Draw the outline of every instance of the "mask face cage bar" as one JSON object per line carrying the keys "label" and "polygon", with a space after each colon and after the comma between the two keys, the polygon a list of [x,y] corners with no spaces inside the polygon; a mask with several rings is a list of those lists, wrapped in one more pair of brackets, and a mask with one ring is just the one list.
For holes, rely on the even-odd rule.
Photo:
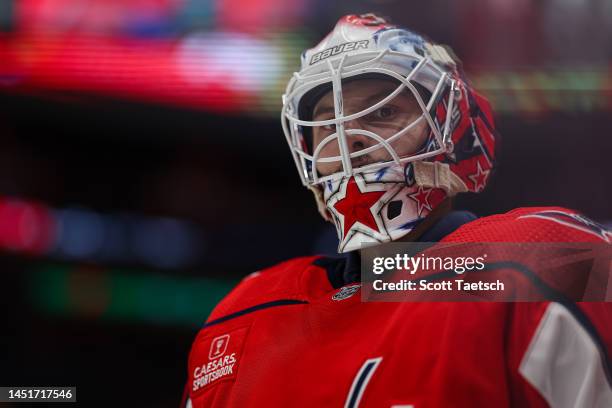
{"label": "mask face cage bar", "polygon": [[[335,69],[332,62],[328,60],[328,71],[309,75],[295,73],[287,88],[292,90],[283,96],[283,108],[281,114],[283,130],[293,154],[295,163],[304,185],[311,185],[386,166],[392,162],[397,164],[426,159],[452,150],[450,122],[455,98],[459,96],[456,81],[450,78],[449,74],[432,63],[430,59],[387,50],[376,52],[374,58],[353,65],[349,67],[344,67],[347,54],[343,55]],[[409,89],[414,96],[422,112],[418,118],[393,135],[386,139],[375,133],[362,129],[344,129],[345,122],[364,116],[383,106],[405,89]],[[351,115],[344,116],[341,81],[345,78],[361,75],[367,73],[378,73],[390,76],[399,81],[400,85],[385,98],[369,107]],[[331,82],[334,102],[335,118],[321,121],[306,121],[297,118],[297,107],[291,103],[295,95],[301,94],[319,85]],[[439,147],[432,151],[400,158],[391,144],[424,120],[427,122]],[[322,140],[310,156],[306,151],[305,144],[299,126],[314,126],[336,125],[336,131]],[[425,65],[440,75],[426,106],[416,87],[410,82]],[[389,69],[371,67],[372,63],[380,61],[384,56],[391,54],[418,61],[406,77]],[[450,88],[446,119],[442,131],[435,124],[430,113],[434,104],[440,95],[443,87],[450,83]],[[382,148],[391,155],[391,161],[378,162],[353,169],[351,160]],[[349,152],[346,136],[359,134],[374,139],[377,144],[352,153]],[[343,170],[320,178],[317,171],[317,163],[329,163],[341,161]],[[339,156],[319,158],[322,148],[337,140],[340,152]],[[294,88],[297,81],[307,82]]]}

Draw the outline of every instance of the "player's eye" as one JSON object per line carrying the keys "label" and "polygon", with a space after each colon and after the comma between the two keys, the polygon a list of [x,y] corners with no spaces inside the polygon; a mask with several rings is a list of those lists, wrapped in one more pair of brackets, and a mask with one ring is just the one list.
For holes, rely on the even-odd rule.
{"label": "player's eye", "polygon": [[321,127],[326,131],[331,132],[335,132],[336,130],[336,125],[334,124],[328,124],[330,125],[325,125]]}
{"label": "player's eye", "polygon": [[397,111],[394,107],[390,106],[383,106],[372,113],[373,119],[380,120],[388,120],[393,117],[396,113]]}

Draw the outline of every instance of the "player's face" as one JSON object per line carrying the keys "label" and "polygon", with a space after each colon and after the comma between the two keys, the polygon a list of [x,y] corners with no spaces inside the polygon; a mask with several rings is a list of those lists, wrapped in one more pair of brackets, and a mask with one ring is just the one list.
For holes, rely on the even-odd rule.
{"label": "player's face", "polygon": [[[422,111],[411,91],[405,89],[395,97],[373,112],[350,121],[344,122],[345,130],[356,129],[368,131],[376,134],[384,139],[388,139],[421,117]],[[344,115],[349,115],[362,111],[384,99],[398,87],[398,83],[379,79],[362,79],[348,82],[342,85]],[[422,117],[419,122],[399,138],[389,144],[401,158],[414,154],[424,143],[427,137],[429,128],[427,122]],[[333,94],[331,90],[321,98],[313,109],[313,121],[332,120],[335,116]],[[352,163],[353,167],[360,167],[368,164],[392,160],[390,153],[384,148],[378,148],[367,154],[353,158]],[[365,149],[378,143],[374,138],[361,134],[346,135],[348,148],[351,153]],[[336,132],[335,125],[313,127],[313,145],[315,149],[327,137]],[[341,161],[326,163],[317,162],[317,170],[320,176],[327,175],[342,171]],[[333,140],[322,147],[319,157],[322,158],[338,156],[340,151],[337,140]]]}

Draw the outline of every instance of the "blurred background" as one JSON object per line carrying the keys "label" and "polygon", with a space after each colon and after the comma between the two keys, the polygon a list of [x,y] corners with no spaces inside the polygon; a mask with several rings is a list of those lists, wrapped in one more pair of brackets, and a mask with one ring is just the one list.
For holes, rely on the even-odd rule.
{"label": "blurred background", "polygon": [[177,406],[186,377],[186,361],[191,341],[216,302],[244,275],[293,256],[335,252],[334,229],[320,219],[310,193],[301,186],[279,124],[281,94],[291,73],[297,68],[301,50],[321,39],[342,14],[374,11],[455,48],[475,86],[492,101],[503,142],[499,170],[485,194],[459,198],[457,206],[484,216],[522,206],[559,205],[574,208],[605,224],[612,223],[610,156],[612,152],[612,2],[605,0],[432,0],[408,3],[398,0],[358,0],[347,2],[317,0],[4,0],[0,1],[0,298],[3,326],[0,339],[0,385],[77,385],[79,402],[86,406]]}

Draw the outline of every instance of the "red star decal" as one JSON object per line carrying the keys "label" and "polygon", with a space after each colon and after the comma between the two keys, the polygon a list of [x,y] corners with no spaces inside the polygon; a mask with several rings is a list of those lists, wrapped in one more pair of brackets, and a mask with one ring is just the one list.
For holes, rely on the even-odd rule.
{"label": "red star decal", "polygon": [[484,189],[490,172],[490,170],[483,171],[482,166],[481,168],[480,162],[477,162],[477,173],[467,176],[474,184],[474,188],[477,193]]}
{"label": "red star decal", "polygon": [[384,191],[364,192],[361,191],[354,178],[351,178],[348,182],[346,189],[345,197],[334,204],[334,208],[344,217],[344,236],[346,237],[349,230],[358,222],[366,226],[375,231],[380,232],[377,225],[374,217],[372,214],[371,209],[385,192]]}
{"label": "red star decal", "polygon": [[425,189],[421,186],[419,186],[417,191],[408,195],[408,197],[412,199],[417,202],[417,212],[420,217],[424,209],[431,211],[432,207],[429,201],[429,196],[433,190],[429,189]]}

